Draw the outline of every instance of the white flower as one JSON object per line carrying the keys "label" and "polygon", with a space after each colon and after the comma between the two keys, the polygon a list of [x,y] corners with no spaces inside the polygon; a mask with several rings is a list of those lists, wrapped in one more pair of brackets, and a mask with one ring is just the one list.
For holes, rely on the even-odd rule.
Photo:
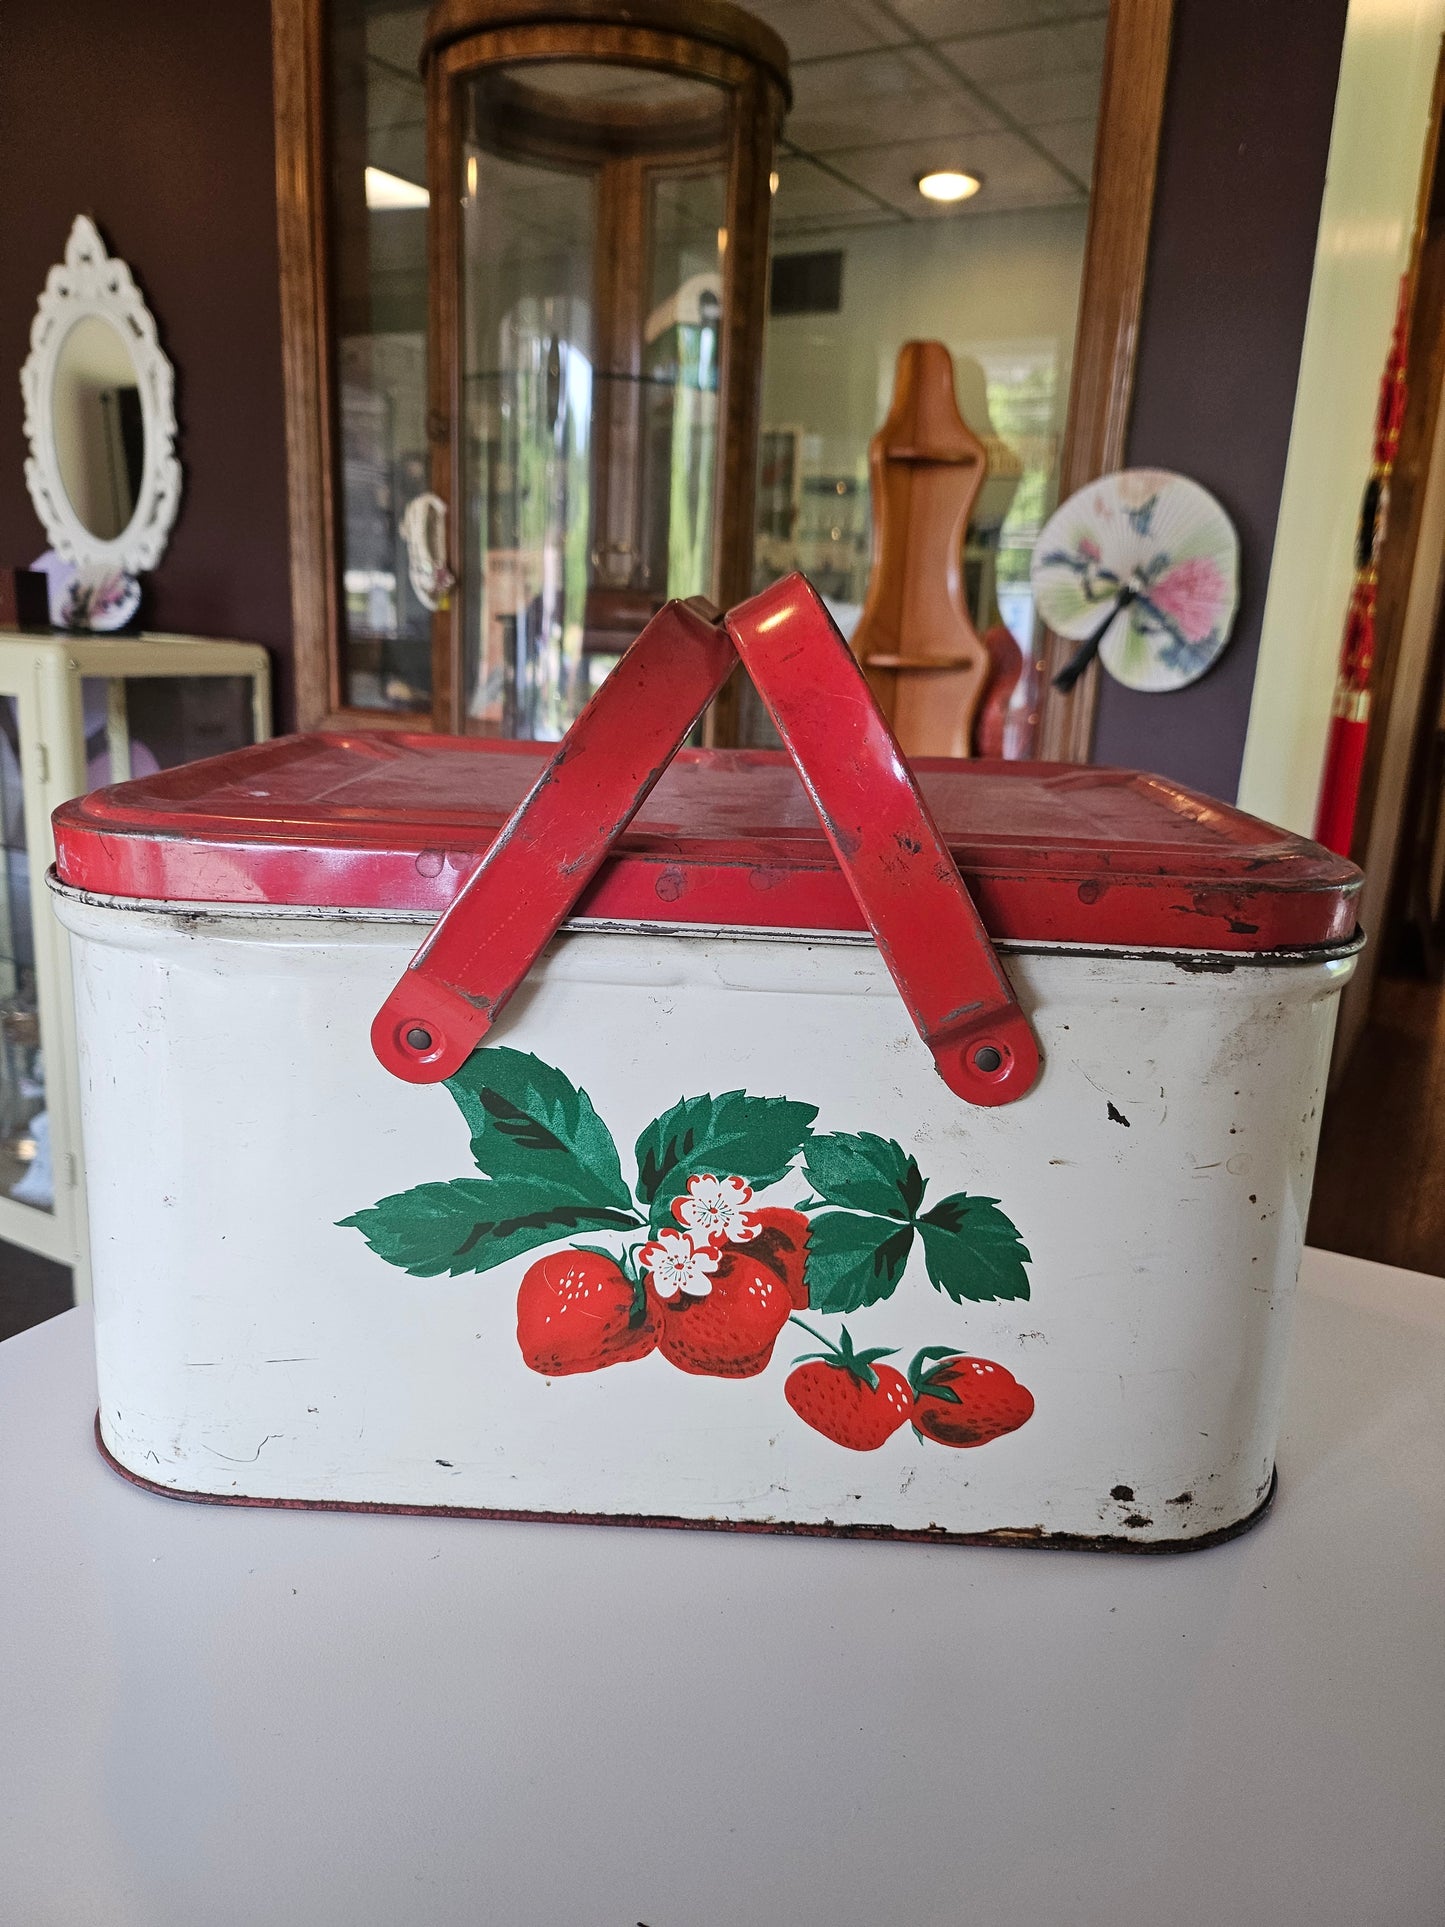
{"label": "white flower", "polygon": [[654,1290],[662,1299],[671,1300],[681,1291],[695,1297],[706,1297],[712,1289],[709,1274],[716,1270],[719,1259],[705,1243],[699,1247],[687,1232],[664,1228],[659,1231],[656,1241],[644,1245],[638,1255],[640,1265],[650,1273]]}
{"label": "white flower", "polygon": [[748,1242],[759,1235],[762,1227],[755,1218],[744,1213],[743,1209],[752,1199],[752,1188],[738,1176],[721,1177],[698,1174],[688,1180],[688,1196],[675,1199],[672,1208],[674,1216],[696,1238],[712,1244]]}

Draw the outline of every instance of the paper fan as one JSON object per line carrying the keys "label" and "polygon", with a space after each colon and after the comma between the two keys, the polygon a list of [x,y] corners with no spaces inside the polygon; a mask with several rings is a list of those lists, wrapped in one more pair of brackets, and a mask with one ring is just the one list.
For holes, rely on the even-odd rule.
{"label": "paper fan", "polygon": [[1112,675],[1130,688],[1153,693],[1176,690],[1198,679],[1212,666],[1226,645],[1238,603],[1239,548],[1235,530],[1219,502],[1197,483],[1169,471],[1138,469],[1107,474],[1075,493],[1047,521],[1035,545],[1030,572],[1036,607],[1043,621],[1058,635],[1083,645],[1054,680],[1056,688],[1070,689],[1097,652]]}

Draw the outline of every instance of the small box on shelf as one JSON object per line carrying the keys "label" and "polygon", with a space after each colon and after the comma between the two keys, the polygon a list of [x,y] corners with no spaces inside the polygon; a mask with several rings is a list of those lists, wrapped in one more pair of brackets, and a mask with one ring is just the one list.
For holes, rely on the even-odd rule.
{"label": "small box on shelf", "polygon": [[51,628],[48,579],[42,571],[20,567],[0,567],[0,628],[11,628],[32,632],[49,632]]}

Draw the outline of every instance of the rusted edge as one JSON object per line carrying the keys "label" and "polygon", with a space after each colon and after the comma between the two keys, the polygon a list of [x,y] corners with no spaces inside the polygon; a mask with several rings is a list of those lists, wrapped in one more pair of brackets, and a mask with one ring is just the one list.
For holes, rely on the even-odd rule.
{"label": "rusted edge", "polygon": [[336,1513],[385,1514],[420,1517],[730,1532],[747,1534],[891,1541],[914,1543],[1153,1555],[1187,1553],[1216,1546],[1250,1531],[1264,1516],[1274,1501],[1279,1478],[1273,1469],[1267,1495],[1253,1511],[1235,1523],[1189,1538],[1147,1542],[1110,1535],[1047,1533],[1042,1527],[1002,1528],[980,1533],[953,1533],[940,1529],[903,1529],[882,1525],[835,1525],[686,1518],[665,1515],[560,1513],[523,1510],[294,1499],[204,1493],[159,1484],[125,1467],[110,1452],[101,1435],[99,1411],[93,1424],[96,1446],[109,1467],[132,1485],[163,1498],[220,1506]]}
{"label": "rusted edge", "polygon": [[[1348,937],[1258,951],[1189,950],[1167,945],[1149,946],[989,937],[1000,955],[1163,963],[1190,973],[1228,972],[1235,969],[1305,966],[1353,957],[1365,947],[1367,937],[1358,924]],[[172,921],[198,924],[206,920],[372,923],[427,927],[435,924],[437,912],[427,909],[395,909],[332,905],[271,904],[253,900],[206,902],[129,897],[88,890],[62,880],[53,864],[45,873],[44,883],[52,895],[90,907],[157,916]],[[558,934],[631,935],[683,940],[742,939],[767,942],[877,946],[867,926],[844,930],[804,926],[690,923],[660,917],[647,919],[570,916],[558,924]],[[687,860],[672,859],[680,869]]]}

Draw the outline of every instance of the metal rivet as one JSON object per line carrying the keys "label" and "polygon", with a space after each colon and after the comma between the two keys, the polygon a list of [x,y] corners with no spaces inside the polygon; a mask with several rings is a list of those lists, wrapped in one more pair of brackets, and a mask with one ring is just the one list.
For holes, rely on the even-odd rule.
{"label": "metal rivet", "polygon": [[997,1048],[990,1046],[982,1046],[975,1052],[973,1061],[976,1068],[986,1074],[994,1073],[1000,1068],[1003,1062],[1002,1054]]}
{"label": "metal rivet", "polygon": [[432,1047],[433,1039],[431,1033],[423,1027],[418,1026],[408,1029],[405,1035],[405,1041],[410,1048],[419,1051],[426,1051]]}

